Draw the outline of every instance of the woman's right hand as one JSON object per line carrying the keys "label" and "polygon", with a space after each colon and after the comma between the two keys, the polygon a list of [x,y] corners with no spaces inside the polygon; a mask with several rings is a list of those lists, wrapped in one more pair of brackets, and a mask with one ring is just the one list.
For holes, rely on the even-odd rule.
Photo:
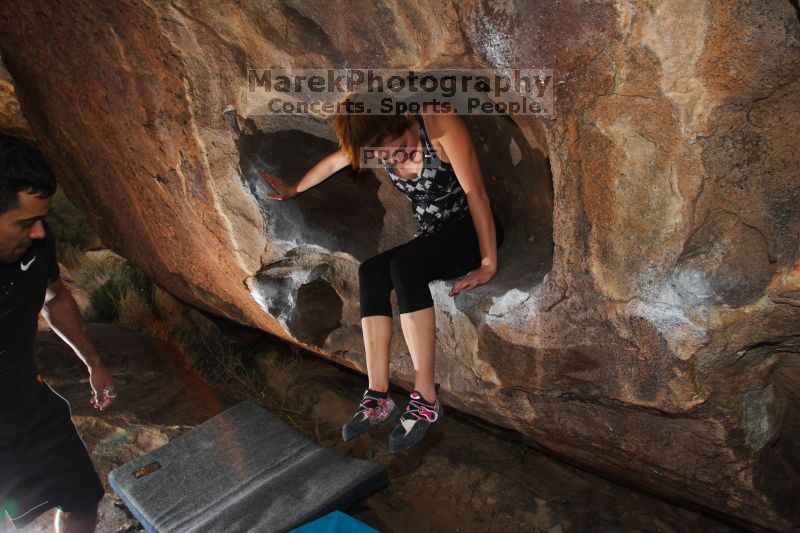
{"label": "woman's right hand", "polygon": [[287,184],[276,177],[263,170],[258,173],[276,192],[267,194],[265,198],[279,200],[286,200],[295,196],[298,194],[295,186]]}

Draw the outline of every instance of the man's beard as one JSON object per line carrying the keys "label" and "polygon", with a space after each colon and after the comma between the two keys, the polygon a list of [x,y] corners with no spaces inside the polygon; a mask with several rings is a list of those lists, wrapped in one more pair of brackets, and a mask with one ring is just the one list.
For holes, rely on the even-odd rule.
{"label": "man's beard", "polygon": [[[5,264],[12,264],[20,260],[20,259],[34,244],[33,240],[21,243],[13,249],[6,255],[0,255],[0,263]],[[20,248],[26,248],[25,252],[18,253],[14,251]]]}
{"label": "man's beard", "polygon": [[12,252],[11,254],[0,255],[0,264],[4,264],[9,265],[15,263],[20,260],[21,255]]}

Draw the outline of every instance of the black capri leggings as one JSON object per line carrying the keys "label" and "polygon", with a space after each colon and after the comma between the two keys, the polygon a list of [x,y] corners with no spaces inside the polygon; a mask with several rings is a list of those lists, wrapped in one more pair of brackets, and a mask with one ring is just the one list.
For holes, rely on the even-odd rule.
{"label": "black capri leggings", "polygon": [[[362,262],[359,268],[359,278],[361,318],[375,315],[392,316],[390,297],[391,290],[395,289],[400,313],[408,313],[434,306],[428,283],[438,279],[448,280],[461,276],[479,267],[481,263],[480,245],[470,212],[464,216],[449,223],[431,234],[419,236],[406,243],[385,251]],[[497,248],[502,244],[504,237],[503,227],[493,212],[496,231]]]}

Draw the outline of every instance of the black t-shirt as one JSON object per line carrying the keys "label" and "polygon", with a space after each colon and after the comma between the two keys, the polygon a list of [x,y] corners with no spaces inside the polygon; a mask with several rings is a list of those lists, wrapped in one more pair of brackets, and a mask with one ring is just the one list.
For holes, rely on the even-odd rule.
{"label": "black t-shirt", "polygon": [[23,400],[34,391],[37,383],[37,371],[33,355],[39,313],[43,307],[47,286],[59,278],[59,269],[56,256],[55,239],[49,227],[45,225],[46,239],[36,240],[32,246],[16,263],[10,264],[0,263],[0,411],[10,408]]}

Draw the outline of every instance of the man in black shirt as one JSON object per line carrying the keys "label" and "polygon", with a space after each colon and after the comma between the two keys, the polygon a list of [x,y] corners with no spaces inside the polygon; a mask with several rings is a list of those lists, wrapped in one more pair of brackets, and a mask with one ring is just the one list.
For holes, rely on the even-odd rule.
{"label": "man in black shirt", "polygon": [[56,187],[55,178],[39,152],[28,144],[14,138],[0,135],[0,512],[4,511],[15,527],[21,527],[51,508],[58,507],[55,529],[59,532],[95,531],[97,506],[104,492],[84,445],[72,423],[68,404],[38,377],[33,355],[38,315],[41,311],[54,331],[69,344],[88,369],[95,407],[102,410],[108,407],[116,396],[114,380],[104,366],[91,341],[75,301],[60,279],[53,236],[43,219],[47,215]]}

